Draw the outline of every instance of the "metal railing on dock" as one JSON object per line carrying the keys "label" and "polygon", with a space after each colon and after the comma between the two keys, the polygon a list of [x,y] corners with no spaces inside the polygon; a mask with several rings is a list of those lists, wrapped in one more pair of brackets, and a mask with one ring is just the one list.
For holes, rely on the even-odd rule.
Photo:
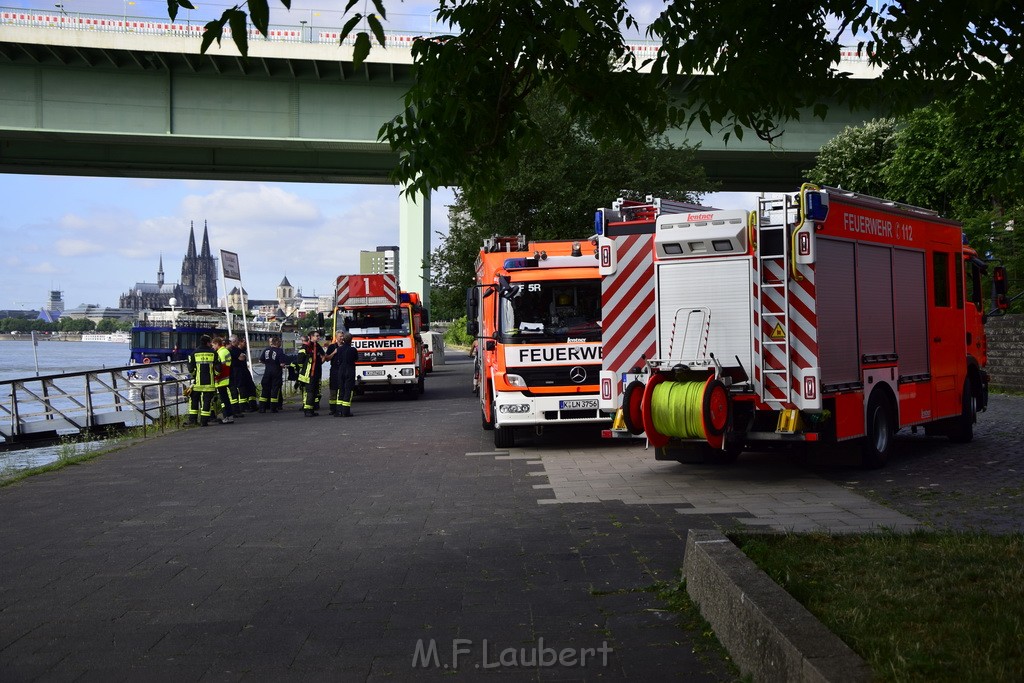
{"label": "metal railing on dock", "polygon": [[188,399],[183,391],[188,378],[185,363],[178,360],[142,365],[133,365],[0,381],[0,448],[32,441],[53,440],[63,436],[116,430],[153,425],[163,428],[165,417],[178,418],[187,411]]}

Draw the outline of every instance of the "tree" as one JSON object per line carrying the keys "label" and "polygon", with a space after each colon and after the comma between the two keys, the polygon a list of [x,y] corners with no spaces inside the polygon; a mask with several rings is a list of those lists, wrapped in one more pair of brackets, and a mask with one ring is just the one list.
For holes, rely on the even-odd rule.
{"label": "tree", "polygon": [[1018,282],[1024,273],[1024,239],[1020,228],[1024,214],[1024,116],[1011,93],[989,84],[967,88],[951,101],[938,102],[912,112],[897,125],[871,123],[846,131],[821,149],[815,168],[807,173],[813,181],[931,209],[963,223],[971,244],[984,256],[1004,262]]}
{"label": "tree", "polygon": [[530,117],[536,123],[539,143],[524,144],[491,172],[497,180],[485,187],[473,183],[457,192],[455,204],[449,210],[449,234],[442,235],[431,257],[432,286],[431,306],[434,319],[452,319],[464,311],[465,289],[475,281],[474,262],[484,239],[496,234],[505,235],[525,234],[528,239],[587,239],[593,232],[593,218],[596,208],[609,205],[615,198],[642,199],[647,195],[696,202],[700,193],[714,190],[690,149],[675,148],[663,139],[654,138],[641,145],[599,144],[559,105],[542,90],[531,97]]}
{"label": "tree", "polygon": [[71,332],[86,332],[93,331],[97,324],[92,320],[87,318],[75,319],[68,317],[61,317],[58,322],[58,327],[60,331]]}
{"label": "tree", "polygon": [[[1006,83],[1009,91],[1022,92],[1021,43],[1024,38],[1024,13],[1010,0],[963,3],[906,1],[873,6],[861,0],[806,1],[783,4],[753,0],[670,0],[646,34],[658,44],[657,54],[647,62],[640,62],[626,43],[625,32],[638,29],[625,0],[534,0],[528,4],[497,0],[438,0],[437,21],[455,28],[451,34],[418,39],[413,45],[415,83],[406,95],[404,111],[381,129],[381,136],[403,155],[393,179],[419,192],[433,187],[495,184],[494,170],[524,141],[538,136],[526,104],[530,93],[545,85],[558,103],[596,138],[636,145],[671,127],[696,123],[727,138],[742,135],[745,126],[770,143],[781,134],[784,122],[807,114],[823,117],[831,101],[856,106],[871,102],[905,112],[929,98],[975,83],[985,87]],[[206,25],[201,50],[221,40],[226,25],[243,56],[247,53],[246,20],[266,36],[269,22],[268,0],[248,0],[248,15],[237,4]],[[374,13],[353,12],[341,30],[343,40],[364,20],[368,30],[355,32],[354,61],[358,64],[369,54],[372,40],[384,44],[385,0],[373,0]],[[844,43],[852,42],[884,70],[883,77],[865,85],[837,70]],[[190,0],[169,0],[168,11],[173,20],[179,7],[192,8]],[[346,16],[359,2],[348,0],[344,9]]]}
{"label": "tree", "polygon": [[813,168],[805,172],[807,179],[814,183],[834,186],[876,196],[886,196],[890,190],[883,179],[883,172],[894,155],[897,126],[896,118],[874,119],[863,125],[849,127],[822,147]]}

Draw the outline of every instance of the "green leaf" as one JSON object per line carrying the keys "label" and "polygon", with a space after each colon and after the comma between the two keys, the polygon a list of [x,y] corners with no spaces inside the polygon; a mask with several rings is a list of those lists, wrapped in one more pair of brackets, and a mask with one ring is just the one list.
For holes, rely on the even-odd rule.
{"label": "green leaf", "polygon": [[282,4],[284,5],[286,9],[290,10],[291,8],[291,0],[281,0]]}
{"label": "green leaf", "polygon": [[579,36],[575,29],[567,29],[560,35],[559,40],[563,49],[568,56],[574,53],[579,43]]}
{"label": "green leaf", "polygon": [[383,28],[379,19],[375,15],[371,14],[367,16],[367,22],[375,37],[379,45],[385,46],[386,38]]}
{"label": "green leaf", "polygon": [[167,0],[167,5],[168,15],[171,21],[173,21],[176,19],[178,8],[178,2],[175,0]]}
{"label": "green leaf", "polygon": [[219,20],[212,20],[205,25],[201,45],[201,54],[205,54],[210,45],[216,40],[219,47],[220,45],[225,21],[223,17]]}
{"label": "green leaf", "polygon": [[342,29],[339,40],[344,41],[352,30],[359,22],[362,18],[362,14],[356,14],[346,22]]}
{"label": "green leaf", "polygon": [[577,22],[582,29],[588,33],[594,33],[596,28],[592,19],[585,8],[579,7],[574,10]]}
{"label": "green leaf", "polygon": [[232,37],[233,41],[243,56],[247,57],[248,51],[247,22],[247,14],[241,10],[231,9],[224,12],[232,32]]}
{"label": "green leaf", "polygon": [[369,34],[365,32],[358,32],[356,36],[353,59],[353,67],[359,67],[370,53],[371,45]]}
{"label": "green leaf", "polygon": [[250,17],[253,24],[260,32],[264,37],[268,37],[269,15],[269,8],[267,0],[249,0],[248,4]]}
{"label": "green leaf", "polygon": [[348,0],[348,1],[343,11],[345,14],[349,11],[357,4],[359,0]]}
{"label": "green leaf", "polygon": [[195,6],[188,0],[177,0],[177,4],[181,7],[186,8],[184,9],[194,10]]}
{"label": "green leaf", "polygon": [[383,0],[372,0],[376,11],[382,19],[386,20],[386,9],[384,5]]}

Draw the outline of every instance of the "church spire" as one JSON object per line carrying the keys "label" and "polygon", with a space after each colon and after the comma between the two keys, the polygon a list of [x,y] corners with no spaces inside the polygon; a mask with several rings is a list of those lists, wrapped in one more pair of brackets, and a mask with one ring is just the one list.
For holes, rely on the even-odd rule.
{"label": "church spire", "polygon": [[160,254],[159,267],[157,277],[157,283],[159,287],[163,287],[165,279],[163,266],[162,259],[162,253]]}
{"label": "church spire", "polygon": [[207,258],[211,257],[210,247],[209,243],[207,223],[204,219],[204,229],[203,238],[202,251],[200,255],[203,258]]}
{"label": "church spire", "polygon": [[190,222],[190,234],[188,247],[186,257],[186,259],[193,259],[197,256],[196,251],[194,229],[194,222]]}

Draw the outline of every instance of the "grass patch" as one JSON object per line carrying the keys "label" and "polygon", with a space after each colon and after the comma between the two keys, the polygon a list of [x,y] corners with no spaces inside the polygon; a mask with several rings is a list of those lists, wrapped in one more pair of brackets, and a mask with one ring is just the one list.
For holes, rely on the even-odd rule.
{"label": "grass patch", "polygon": [[735,534],[731,536],[744,553],[867,661],[881,681],[1018,681],[1024,679],[1024,535],[995,536],[920,532],[916,533],[856,536]]}
{"label": "grass patch", "polygon": [[0,487],[5,487],[35,475],[62,469],[66,467],[89,461],[101,455],[120,450],[145,438],[152,438],[162,432],[178,428],[172,418],[165,417],[161,420],[144,428],[140,426],[121,430],[109,430],[104,434],[86,433],[79,435],[61,437],[60,442],[57,446],[56,460],[43,465],[0,473]]}

